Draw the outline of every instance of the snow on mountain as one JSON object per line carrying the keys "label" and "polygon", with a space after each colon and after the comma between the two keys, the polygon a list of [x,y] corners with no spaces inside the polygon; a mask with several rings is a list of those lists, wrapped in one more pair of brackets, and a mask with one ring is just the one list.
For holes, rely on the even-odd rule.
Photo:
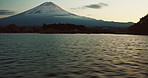
{"label": "snow on mountain", "polygon": [[70,13],[64,10],[58,6],[51,2],[46,2],[34,8],[23,13],[24,14],[26,14],[31,15],[29,14],[36,15],[40,14],[47,15],[65,15],[70,14]]}
{"label": "snow on mountain", "polygon": [[114,22],[110,22],[106,21],[98,20],[91,18],[79,16],[68,12],[63,9],[55,4],[51,2],[46,2],[34,8],[19,14],[12,16],[6,18],[0,19],[0,25],[4,25],[15,24],[21,26],[40,26],[44,23],[48,24],[59,23],[67,23],[83,25],[90,26],[114,26],[118,27],[118,26],[122,27],[126,27],[132,25],[132,23],[124,23]]}

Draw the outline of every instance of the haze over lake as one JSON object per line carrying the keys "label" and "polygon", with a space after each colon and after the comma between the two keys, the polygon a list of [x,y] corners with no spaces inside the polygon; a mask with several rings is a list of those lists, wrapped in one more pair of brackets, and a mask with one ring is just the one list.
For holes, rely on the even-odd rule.
{"label": "haze over lake", "polygon": [[26,34],[20,33],[0,33],[0,78],[147,78],[148,76],[148,36],[132,35],[98,34],[34,34],[24,33]]}

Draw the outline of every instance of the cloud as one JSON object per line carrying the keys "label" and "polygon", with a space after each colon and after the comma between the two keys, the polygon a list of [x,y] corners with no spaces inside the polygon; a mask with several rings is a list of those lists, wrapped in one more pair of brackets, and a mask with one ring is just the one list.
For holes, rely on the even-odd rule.
{"label": "cloud", "polygon": [[105,3],[101,3],[97,4],[93,4],[87,5],[81,7],[75,8],[70,8],[74,10],[81,9],[85,9],[89,8],[94,9],[101,9],[101,8],[109,5]]}
{"label": "cloud", "polygon": [[101,3],[97,4],[92,4],[84,6],[86,8],[98,9],[102,9],[101,8],[109,5],[105,3]]}
{"label": "cloud", "polygon": [[0,10],[0,15],[10,15],[15,14],[15,12],[10,10]]}

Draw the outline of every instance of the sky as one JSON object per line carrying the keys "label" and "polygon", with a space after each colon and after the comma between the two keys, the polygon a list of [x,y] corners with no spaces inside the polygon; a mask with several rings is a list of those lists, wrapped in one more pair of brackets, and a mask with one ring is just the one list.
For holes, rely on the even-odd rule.
{"label": "sky", "polygon": [[78,15],[83,16],[94,18],[100,20],[110,21],[123,22],[138,22],[140,18],[148,14],[148,0],[0,0],[0,18],[2,18],[14,15],[25,11],[35,7],[45,2],[52,2],[56,4],[62,8],[67,11]]}

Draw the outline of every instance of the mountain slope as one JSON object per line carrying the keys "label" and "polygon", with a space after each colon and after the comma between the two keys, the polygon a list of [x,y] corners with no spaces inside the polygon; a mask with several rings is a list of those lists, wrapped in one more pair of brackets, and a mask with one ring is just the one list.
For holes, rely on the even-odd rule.
{"label": "mountain slope", "polygon": [[136,33],[147,33],[148,35],[148,13],[146,16],[141,18],[139,22],[128,28],[130,29],[130,30]]}
{"label": "mountain slope", "polygon": [[123,27],[127,27],[133,24],[134,23],[125,23],[115,22],[111,22],[99,20],[94,19],[86,17],[79,16],[68,12],[61,8],[55,4],[51,2],[46,2],[34,8],[19,14],[6,18],[4,18],[0,20],[0,25],[4,25],[15,24],[21,26],[40,26],[44,23],[48,24],[59,23],[68,23],[81,25],[92,26],[106,26]]}

